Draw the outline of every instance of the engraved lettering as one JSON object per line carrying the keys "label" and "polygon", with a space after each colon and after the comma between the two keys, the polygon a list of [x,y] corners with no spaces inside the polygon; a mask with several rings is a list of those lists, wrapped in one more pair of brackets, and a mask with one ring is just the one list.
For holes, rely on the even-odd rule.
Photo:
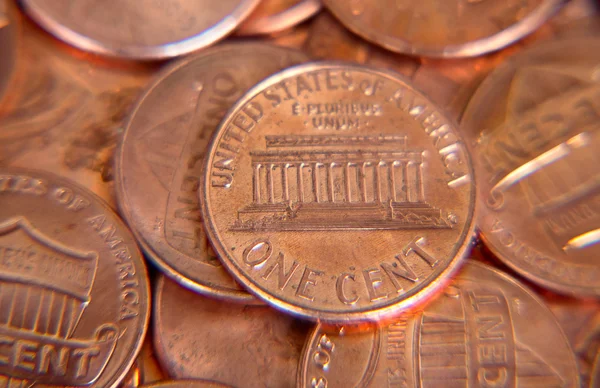
{"label": "engraved lettering", "polygon": [[346,293],[345,288],[346,281],[349,279],[355,282],[355,275],[348,273],[344,273],[338,277],[336,283],[336,290],[339,300],[343,303],[348,305],[352,305],[356,303],[359,299],[355,291],[351,291],[353,296],[351,299]]}
{"label": "engraved lettering", "polygon": [[315,270],[305,267],[304,271],[301,278],[300,282],[296,291],[296,296],[312,301],[314,300],[314,296],[311,293],[311,286],[315,286],[317,283],[317,277],[322,276],[323,272]]}
{"label": "engraved lettering", "polygon": [[387,298],[388,294],[384,292],[380,289],[383,283],[383,278],[381,275],[381,271],[373,268],[374,269],[367,269],[363,271],[363,274],[369,296],[371,302]]}
{"label": "engraved lettering", "polygon": [[278,286],[280,290],[283,290],[290,280],[299,266],[298,261],[293,261],[291,268],[286,272],[285,270],[284,255],[281,251],[270,267],[267,268],[262,276],[263,279],[267,280],[273,273],[278,267]]}
{"label": "engraved lettering", "polygon": [[258,268],[262,267],[267,260],[271,257],[273,250],[272,246],[269,240],[257,240],[249,245],[243,252],[243,261],[248,265],[254,268]]}

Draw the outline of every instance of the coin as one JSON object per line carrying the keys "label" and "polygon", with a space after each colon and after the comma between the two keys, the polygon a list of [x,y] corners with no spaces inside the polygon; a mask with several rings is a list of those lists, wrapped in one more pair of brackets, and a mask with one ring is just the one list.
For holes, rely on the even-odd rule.
{"label": "coin", "polygon": [[534,31],[555,13],[567,1],[563,0],[511,0],[504,2],[485,0],[425,0],[421,1],[401,0],[324,0],[325,5],[346,27],[362,37],[389,50],[415,55],[435,57],[465,57],[476,56],[500,49],[513,43]]}
{"label": "coin", "polygon": [[308,19],[320,11],[322,5],[321,0],[263,0],[250,16],[236,30],[236,35],[256,35],[277,33],[290,28]]}
{"label": "coin", "polygon": [[158,382],[164,380],[165,376],[161,369],[155,354],[151,338],[147,336],[143,344],[139,354],[135,362],[127,375],[121,384],[121,388],[135,388],[141,385],[146,385]]}
{"label": "coin", "polygon": [[193,293],[162,275],[157,282],[154,306],[154,341],[159,361],[170,377],[180,379],[205,379],[212,380],[239,388],[250,387],[295,387],[295,377],[302,347],[305,341],[308,327],[303,323],[281,314],[265,306],[229,304]]}
{"label": "coin", "polygon": [[198,55],[186,58],[162,71],[158,78],[145,92],[134,108],[127,124],[117,161],[117,194],[122,213],[137,234],[148,257],[168,275],[182,284],[198,292],[240,301],[252,301],[256,299],[236,284],[223,268],[206,239],[202,224],[198,200],[201,163],[210,137],[229,107],[250,87],[269,75],[284,68],[308,60],[301,52],[258,43],[230,44],[204,51]]}
{"label": "coin", "polygon": [[113,189],[113,155],[126,113],[144,85],[155,72],[156,66],[104,59],[72,48],[54,40],[26,19],[20,16],[17,21],[23,29],[18,41],[18,56],[10,92],[0,106],[0,166],[17,166],[55,172],[84,186],[100,196],[114,207],[115,203]]}
{"label": "coin", "polygon": [[600,107],[598,103],[600,72],[600,40],[582,39],[551,42],[511,58],[497,69],[483,82],[470,102],[463,119],[463,128],[472,141],[478,162],[481,211],[478,223],[485,243],[498,258],[520,274],[546,288],[573,295],[600,295],[600,265],[597,258],[600,253],[600,177],[594,163],[598,160]]}
{"label": "coin", "polygon": [[590,388],[600,388],[600,352],[599,352],[596,358],[596,360],[594,364],[594,367],[590,384]]}
{"label": "coin", "polygon": [[149,313],[149,286],[144,263],[131,235],[122,222],[101,199],[82,187],[49,173],[24,169],[2,168],[0,173],[0,335],[2,339],[0,373],[0,386],[8,387],[39,385],[66,386],[116,387],[132,365],[145,336]]}
{"label": "coin", "polygon": [[80,49],[102,54],[137,59],[158,59],[178,56],[211,45],[233,31],[238,24],[247,17],[258,4],[260,0],[222,0],[217,2],[209,0],[178,1],[134,0],[20,0],[24,10],[41,26],[60,39]]}
{"label": "coin", "polygon": [[13,5],[6,0],[0,0],[0,102],[2,102],[2,98],[9,84],[15,66],[16,56],[16,42],[18,33],[17,22],[15,16],[15,11]]}
{"label": "coin", "polygon": [[470,157],[452,123],[426,98],[395,73],[362,66],[331,63],[314,63],[297,66],[266,79],[241,98],[222,121],[208,151],[200,195],[207,234],[221,260],[242,284],[273,306],[306,318],[333,321],[353,321],[381,318],[422,301],[443,285],[445,277],[456,267],[468,248],[473,232],[473,222],[475,186]]}
{"label": "coin", "polygon": [[174,380],[172,381],[164,382],[152,385],[143,386],[146,388],[199,388],[226,388],[230,387],[219,383],[209,381],[191,380]]}
{"label": "coin", "polygon": [[310,336],[303,353],[297,387],[420,387],[424,388],[443,387],[453,388],[472,387],[579,387],[577,369],[572,351],[564,335],[552,314],[535,294],[507,275],[491,267],[470,261],[442,294],[422,311],[403,316],[394,322],[360,334],[344,335],[324,331],[319,324]]}

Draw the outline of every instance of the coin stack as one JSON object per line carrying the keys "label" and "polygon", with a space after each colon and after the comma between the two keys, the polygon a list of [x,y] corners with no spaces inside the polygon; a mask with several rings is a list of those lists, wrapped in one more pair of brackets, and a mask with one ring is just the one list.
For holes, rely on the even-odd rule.
{"label": "coin stack", "polygon": [[594,0],[220,0],[0,0],[0,388],[57,387],[224,387],[555,388],[600,388],[600,5]]}

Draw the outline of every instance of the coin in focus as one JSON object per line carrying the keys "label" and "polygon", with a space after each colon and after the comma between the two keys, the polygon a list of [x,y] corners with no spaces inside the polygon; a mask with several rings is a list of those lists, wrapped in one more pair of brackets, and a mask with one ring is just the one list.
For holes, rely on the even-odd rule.
{"label": "coin in focus", "polygon": [[263,0],[248,18],[236,30],[236,35],[252,35],[273,34],[291,28],[318,13],[322,7],[321,0]]}
{"label": "coin in focus", "polygon": [[547,43],[513,57],[498,68],[482,83],[470,102],[463,118],[463,128],[473,146],[479,175],[478,188],[481,206],[478,223],[484,242],[497,257],[520,274],[544,287],[576,296],[600,296],[600,264],[597,259],[600,253],[600,177],[598,168],[600,144],[600,40],[582,38]]}
{"label": "coin in focus", "polygon": [[20,0],[25,11],[45,29],[60,39],[80,49],[102,54],[137,59],[157,59],[175,57],[210,45],[221,39],[234,30],[239,23],[247,17],[258,4],[260,0],[223,0],[219,1],[203,0],[173,0],[167,1],[141,0]]}
{"label": "coin in focus", "polygon": [[473,232],[475,185],[470,157],[453,123],[432,103],[397,74],[367,67],[324,62],[300,65],[277,74],[260,83],[237,102],[222,122],[210,146],[200,192],[206,231],[221,260],[243,285],[277,308],[311,319],[343,322],[382,318],[423,301],[439,288],[467,251]]}
{"label": "coin in focus", "polygon": [[276,311],[266,306],[230,304],[193,293],[162,275],[158,280],[154,305],[154,340],[157,358],[170,377],[178,379],[203,379],[220,382],[237,388],[254,387],[295,387],[295,378],[302,348],[305,342],[308,329],[306,324]]}
{"label": "coin in focus", "polygon": [[9,83],[15,66],[16,58],[16,49],[17,45],[16,43],[18,34],[17,21],[15,17],[15,11],[13,5],[8,2],[8,0],[0,0],[0,103]]}
{"label": "coin in focus", "polygon": [[476,56],[500,49],[511,44],[537,29],[558,10],[567,1],[563,0],[511,0],[504,2],[485,0],[424,0],[420,1],[404,0],[324,0],[325,5],[347,28],[364,38],[389,50],[415,55],[435,57],[465,57]]}
{"label": "coin in focus", "polygon": [[572,350],[553,315],[535,294],[505,274],[491,267],[470,261],[444,292],[421,312],[401,317],[393,323],[358,334],[341,335],[327,332],[319,325],[310,336],[304,350],[298,378],[298,387],[420,387],[424,388],[515,387],[575,388],[579,386],[577,368]]}
{"label": "coin in focus", "polygon": [[203,157],[211,136],[228,109],[249,88],[269,75],[289,66],[309,60],[302,52],[259,43],[223,45],[184,59],[164,70],[138,101],[128,121],[117,161],[117,195],[122,213],[136,233],[149,258],[172,278],[198,292],[240,301],[252,301],[256,299],[240,287],[222,267],[205,236],[198,200],[198,192]]}
{"label": "coin in focus", "polygon": [[0,333],[3,345],[0,352],[3,361],[0,365],[0,385],[7,387],[39,385],[68,386],[116,387],[134,361],[146,333],[149,311],[149,287],[144,263],[133,238],[123,223],[101,199],[78,185],[48,173],[2,167],[0,171]]}
{"label": "coin in focus", "polygon": [[159,383],[151,385],[142,386],[141,388],[228,388],[229,386],[225,385],[215,382],[210,381],[194,380],[173,380]]}

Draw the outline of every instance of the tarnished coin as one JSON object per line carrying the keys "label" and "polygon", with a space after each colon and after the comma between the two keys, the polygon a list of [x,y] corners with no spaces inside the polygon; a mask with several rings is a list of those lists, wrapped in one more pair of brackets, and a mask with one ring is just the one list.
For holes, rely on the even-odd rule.
{"label": "tarnished coin", "polygon": [[15,10],[13,5],[6,0],[0,0],[0,103],[2,102],[2,98],[9,84],[15,65],[17,53],[16,52],[18,31],[17,24],[17,19],[15,16]]}
{"label": "tarnished coin", "polygon": [[174,381],[169,381],[151,385],[147,385],[141,388],[228,388],[229,386],[225,385],[215,382],[210,381],[194,380],[172,380]]}
{"label": "tarnished coin", "polygon": [[472,236],[475,189],[471,160],[452,122],[420,93],[395,73],[362,66],[324,62],[302,65],[282,72],[260,83],[237,102],[222,122],[210,146],[200,192],[206,230],[221,260],[246,287],[276,307],[307,318],[331,321],[353,321],[380,318],[419,303],[440,287],[465,254]]}
{"label": "tarnished coin", "polygon": [[213,132],[231,105],[252,86],[272,73],[309,59],[301,52],[258,43],[225,45],[205,51],[193,57],[186,58],[163,71],[156,81],[148,88],[136,105],[128,121],[117,161],[117,194],[122,213],[142,242],[142,246],[150,258],[167,274],[179,282],[199,292],[242,301],[256,300],[241,288],[222,267],[205,237],[198,201],[198,192],[203,156]]}
{"label": "tarnished coin", "polygon": [[423,388],[512,387],[579,388],[577,369],[572,350],[553,315],[535,295],[515,280],[493,268],[482,264],[469,262],[440,297],[422,311],[400,317],[395,322],[360,334],[343,335],[325,332],[320,325],[313,331],[304,350],[298,378],[298,387],[394,387]]}
{"label": "tarnished coin", "polygon": [[101,199],[80,186],[51,174],[30,170],[3,168],[0,172],[0,340],[0,387],[67,386],[116,387],[134,361],[146,333],[149,311],[149,286],[144,263],[133,238],[123,223]]}
{"label": "tarnished coin", "polygon": [[288,29],[308,19],[320,11],[322,5],[321,0],[263,0],[250,16],[236,29],[236,34],[241,35],[249,35],[272,34]]}
{"label": "tarnished coin", "polygon": [[600,296],[600,217],[600,176],[599,172],[600,128],[600,40],[581,38],[550,43],[520,54],[504,63],[483,82],[470,102],[463,119],[463,129],[472,140],[480,177],[478,185],[481,211],[478,221],[484,241],[498,258],[525,277],[545,287],[564,293]]}
{"label": "tarnished coin", "polygon": [[406,0],[324,0],[325,5],[346,27],[364,38],[389,50],[415,55],[437,57],[466,57],[479,55],[500,49],[522,38],[536,29],[555,13],[567,0],[511,0],[505,1],[483,0],[424,0],[420,1]]}
{"label": "tarnished coin", "polygon": [[295,377],[302,347],[305,342],[308,329],[307,325],[288,316],[279,313],[266,306],[229,304],[193,293],[165,277],[161,276],[158,281],[154,303],[154,339],[157,356],[163,367],[172,378],[183,379],[204,379],[217,381],[237,388],[256,387],[276,387],[280,388],[295,387]]}
{"label": "tarnished coin", "polygon": [[234,30],[238,24],[248,16],[260,0],[171,0],[167,1],[147,0],[20,0],[25,11],[41,26],[60,39],[81,49],[103,54],[136,59],[157,59],[178,56],[210,45],[221,39]]}

